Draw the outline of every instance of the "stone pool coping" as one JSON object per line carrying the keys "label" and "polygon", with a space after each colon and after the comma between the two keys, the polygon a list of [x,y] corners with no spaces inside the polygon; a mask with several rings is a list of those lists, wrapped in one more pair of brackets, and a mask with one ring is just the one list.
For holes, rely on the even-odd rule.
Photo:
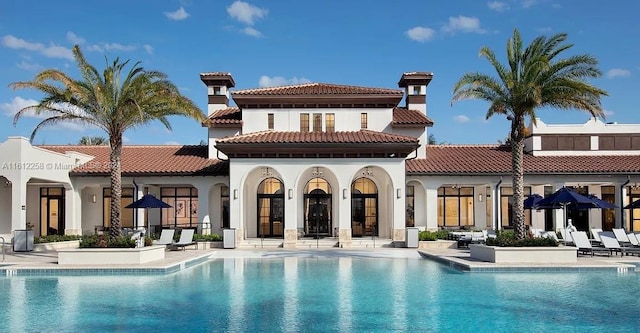
{"label": "stone pool coping", "polygon": [[589,271],[640,272],[640,257],[636,256],[614,257],[594,256],[579,256],[577,263],[565,264],[498,264],[475,261],[470,258],[468,249],[428,249],[388,248],[346,249],[274,249],[204,249],[180,251],[167,251],[165,259],[145,264],[131,265],[98,265],[66,266],[57,264],[57,252],[8,253],[6,262],[0,262],[0,276],[60,275],[154,275],[174,273],[213,259],[248,258],[260,258],[265,259],[289,257],[322,257],[333,258],[346,257],[369,258],[387,258],[413,260],[433,260],[457,271],[467,273],[498,272],[572,272]]}

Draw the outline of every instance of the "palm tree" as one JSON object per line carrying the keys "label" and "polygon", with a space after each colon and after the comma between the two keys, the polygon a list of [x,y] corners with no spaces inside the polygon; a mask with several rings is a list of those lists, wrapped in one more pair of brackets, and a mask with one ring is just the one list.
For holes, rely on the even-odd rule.
{"label": "palm tree", "polygon": [[78,144],[81,145],[107,145],[108,143],[107,139],[103,137],[99,136],[84,136],[79,140]]}
{"label": "palm tree", "polygon": [[108,135],[110,150],[110,184],[111,188],[110,237],[115,238],[121,235],[121,159],[124,134],[126,130],[146,125],[156,120],[163,124],[167,129],[171,129],[167,116],[177,115],[189,117],[202,122],[206,118],[201,110],[189,99],[181,95],[176,86],[167,79],[167,75],[158,71],[146,70],[140,67],[140,62],[135,63],[122,79],[123,71],[130,61],[121,62],[117,57],[110,66],[108,62],[101,76],[96,68],[87,62],[78,45],[72,49],[82,79],[75,79],[56,69],[46,69],[36,75],[32,82],[16,82],[9,85],[15,89],[29,88],[41,91],[44,95],[38,104],[26,107],[17,112],[14,118],[14,125],[27,112],[32,110],[37,114],[46,112],[47,117],[36,126],[31,135],[32,141],[39,129],[67,121],[71,121],[100,128]]}
{"label": "palm tree", "polygon": [[518,238],[525,238],[525,218],[523,204],[524,199],[523,172],[523,150],[526,134],[525,119],[535,123],[537,109],[545,107],[564,109],[575,109],[588,112],[595,117],[604,117],[600,100],[602,96],[607,96],[607,92],[590,84],[585,80],[600,77],[601,73],[597,66],[598,62],[594,57],[585,54],[559,59],[558,57],[574,45],[565,43],[567,36],[564,32],[550,37],[538,36],[524,50],[519,32],[516,28],[507,43],[507,64],[503,65],[497,59],[493,51],[486,46],[481,48],[480,56],[488,60],[497,73],[497,78],[477,72],[464,74],[455,85],[453,89],[452,105],[457,101],[467,99],[479,99],[489,102],[486,120],[496,114],[505,115],[512,125],[507,139],[511,146],[512,158],[512,175],[514,199],[514,225]]}

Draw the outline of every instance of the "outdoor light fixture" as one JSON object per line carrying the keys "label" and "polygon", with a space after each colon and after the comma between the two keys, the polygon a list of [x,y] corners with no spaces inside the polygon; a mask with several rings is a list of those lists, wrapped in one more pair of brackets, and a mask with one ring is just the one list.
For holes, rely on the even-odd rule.
{"label": "outdoor light fixture", "polygon": [[94,203],[98,202],[97,201],[97,196],[94,194],[92,194],[91,198],[91,202]]}
{"label": "outdoor light fixture", "polygon": [[347,190],[345,187],[343,190],[343,199],[347,199],[347,193],[348,195]]}
{"label": "outdoor light fixture", "polygon": [[288,198],[291,199],[293,198],[293,189],[290,188],[288,191]]}
{"label": "outdoor light fixture", "polygon": [[401,188],[397,188],[397,197],[398,199],[401,198],[402,195]]}
{"label": "outdoor light fixture", "polygon": [[234,189],[233,192],[233,197],[234,199],[238,199],[238,189]]}
{"label": "outdoor light fixture", "polygon": [[478,194],[478,201],[481,202],[483,201],[483,195],[482,194]]}

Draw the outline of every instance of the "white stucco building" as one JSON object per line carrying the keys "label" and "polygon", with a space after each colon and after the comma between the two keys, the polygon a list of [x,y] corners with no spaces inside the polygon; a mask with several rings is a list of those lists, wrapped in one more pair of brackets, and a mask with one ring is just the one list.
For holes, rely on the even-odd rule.
{"label": "white stucco building", "polygon": [[[427,113],[427,88],[434,75],[423,72],[402,73],[397,89],[314,83],[280,87],[234,90],[235,82],[229,73],[214,72],[200,74],[208,92],[208,119],[202,124],[207,128],[208,146],[125,146],[123,150],[123,206],[150,192],[174,207],[166,209],[134,210],[123,208],[123,226],[128,227],[150,225],[155,229],[163,227],[192,227],[201,232],[221,233],[223,228],[235,228],[239,245],[251,239],[265,237],[280,240],[285,247],[294,247],[304,237],[334,237],[341,247],[350,247],[354,239],[373,236],[391,241],[403,241],[407,225],[432,230],[440,228],[492,229],[509,227],[511,223],[511,155],[508,147],[497,145],[427,145],[428,128],[434,125]],[[10,236],[13,231],[33,226],[36,235],[53,234],[87,234],[109,226],[109,148],[105,146],[33,146],[23,137],[9,137],[0,147],[0,235]],[[594,194],[621,207],[640,197],[640,124],[606,124],[596,118],[580,125],[547,125],[540,120],[530,126],[524,161],[526,193],[548,194],[563,186],[572,186],[580,192]],[[640,230],[640,211],[619,209],[570,211],[570,217],[579,229],[620,226],[635,231]],[[561,210],[527,211],[527,223],[537,228],[555,229],[562,220]]]}

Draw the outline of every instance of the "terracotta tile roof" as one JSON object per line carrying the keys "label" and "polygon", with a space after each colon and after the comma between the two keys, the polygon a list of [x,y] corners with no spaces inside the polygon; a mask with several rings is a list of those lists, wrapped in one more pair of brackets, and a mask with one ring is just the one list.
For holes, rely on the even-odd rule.
{"label": "terracotta tile roof", "polygon": [[221,77],[231,76],[231,73],[227,72],[204,72],[199,74],[202,77],[218,77],[223,76]]}
{"label": "terracotta tile roof", "polygon": [[223,84],[229,87],[235,87],[235,82],[231,74],[227,72],[203,72],[205,73],[200,73],[200,77],[202,81],[206,84],[218,85]]}
{"label": "terracotta tile roof", "polygon": [[[208,158],[208,146],[194,146],[166,145],[158,146],[124,146],[122,153],[122,176],[162,175],[219,175],[228,173],[228,164],[223,161]],[[51,146],[46,145],[38,147],[61,153],[73,151],[96,157],[90,161],[71,170],[70,175],[91,175],[100,176],[109,174],[109,158],[110,150],[108,146],[81,146],[73,145]]]}
{"label": "terracotta tile roof", "polygon": [[262,144],[267,143],[274,144],[290,143],[290,144],[313,143],[413,143],[418,144],[418,139],[413,137],[367,130],[359,130],[361,131],[339,132],[298,132],[264,131],[235,136],[220,139],[216,142],[224,144]]}
{"label": "terracotta tile roof", "polygon": [[[489,145],[428,145],[426,149],[426,159],[407,160],[406,169],[408,174],[470,174],[511,174],[511,152],[509,146]],[[640,174],[640,156],[603,155],[597,156],[535,156],[526,153],[523,159],[525,174]]]}
{"label": "terracotta tile roof", "polygon": [[287,86],[271,87],[251,89],[233,91],[231,95],[267,95],[271,96],[294,95],[379,95],[390,95],[403,96],[403,91],[398,89],[376,88],[342,85],[322,83],[309,83],[307,84],[291,85]]}
{"label": "terracotta tile roof", "polygon": [[242,120],[242,113],[240,108],[236,107],[230,107],[218,110],[213,113],[203,122],[203,126],[220,127],[241,127],[243,123]]}
{"label": "terracotta tile roof", "polygon": [[393,109],[393,114],[392,127],[418,127],[433,126],[433,121],[421,112],[417,110],[412,110],[401,107],[397,107]]}

